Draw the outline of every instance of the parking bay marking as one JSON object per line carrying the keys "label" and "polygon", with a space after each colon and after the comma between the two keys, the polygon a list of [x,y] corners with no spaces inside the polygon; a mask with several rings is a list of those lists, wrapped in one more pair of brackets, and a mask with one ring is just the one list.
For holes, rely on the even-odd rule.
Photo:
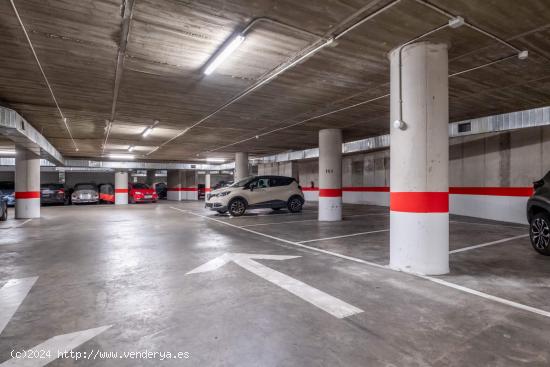
{"label": "parking bay marking", "polygon": [[[41,355],[42,359],[32,353],[23,354],[20,358],[12,358],[0,364],[0,367],[42,367],[56,359],[59,358],[58,351],[63,352],[68,352],[103,332],[112,326],[110,325],[55,336],[29,349],[38,352],[43,350],[50,352],[49,357],[45,355]],[[0,335],[19,307],[26,297],[38,278],[38,276],[18,279],[10,279],[0,290],[0,322]]]}
{"label": "parking bay marking", "polygon": [[449,253],[452,254],[466,251],[470,250],[484,247],[498,244],[510,241],[517,239],[524,238],[529,236],[529,234],[522,234],[524,235],[520,235],[502,239],[494,241],[476,245],[466,247],[450,251]]}
{"label": "parking bay marking", "polygon": [[186,273],[186,275],[213,271],[232,261],[241,267],[289,292],[319,308],[337,318],[341,319],[359,313],[364,311],[341,300],[287,275],[274,270],[262,264],[258,263],[255,259],[273,260],[285,260],[297,258],[301,256],[257,254],[235,253],[226,253]]}
{"label": "parking bay marking", "polygon": [[312,242],[322,241],[336,239],[344,238],[363,235],[378,233],[384,232],[388,232],[390,230],[388,229],[385,229],[381,230],[377,230],[365,232],[356,233],[344,235],[330,237],[314,239],[301,241],[295,242],[300,244]]}
{"label": "parking bay marking", "polygon": [[[245,231],[269,238],[294,246],[308,249],[312,251],[318,252],[374,267],[387,270],[396,271],[388,266],[378,264],[361,259],[306,245],[294,242],[252,230],[248,228],[243,228],[236,225],[190,211],[174,207],[170,207],[171,209],[213,221]],[[451,288],[489,300],[519,309],[550,318],[550,312],[505,299],[452,283],[439,278],[406,272],[402,273],[417,277]]]}

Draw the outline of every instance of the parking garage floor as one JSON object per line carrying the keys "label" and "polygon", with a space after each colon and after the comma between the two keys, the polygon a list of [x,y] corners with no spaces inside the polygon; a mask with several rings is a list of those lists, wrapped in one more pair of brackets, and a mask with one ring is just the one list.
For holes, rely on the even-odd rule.
{"label": "parking garage floor", "polygon": [[[550,356],[550,271],[548,259],[535,253],[530,246],[526,226],[450,216],[451,274],[439,277],[425,277],[397,272],[386,267],[389,257],[389,214],[387,208],[363,205],[345,205],[343,222],[318,223],[316,206],[309,203],[301,214],[257,210],[237,219],[204,210],[200,202],[164,202],[150,205],[44,207],[40,219],[28,221],[10,219],[0,225],[0,310],[5,310],[0,317],[0,361],[12,366],[26,365],[12,353],[38,346],[73,347],[89,365],[300,366],[549,366]],[[142,350],[188,354],[177,358],[128,358],[96,352],[125,353]],[[53,365],[73,365],[74,358],[51,358]]]}

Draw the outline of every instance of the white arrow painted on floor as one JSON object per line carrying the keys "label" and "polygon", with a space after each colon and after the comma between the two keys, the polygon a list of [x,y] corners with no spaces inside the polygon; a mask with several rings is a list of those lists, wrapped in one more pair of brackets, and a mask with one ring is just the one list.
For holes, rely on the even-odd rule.
{"label": "white arrow painted on floor", "polygon": [[[29,349],[36,351],[46,350],[51,351],[50,357],[38,358],[33,354],[26,354],[32,358],[13,358],[0,364],[0,367],[39,367],[44,366],[49,363],[58,358],[58,351],[62,353],[68,352],[103,332],[112,326],[110,325],[55,336],[38,345]],[[38,278],[39,277],[31,277],[19,279],[10,279],[0,290],[0,335],[28,294]]]}
{"label": "white arrow painted on floor", "polygon": [[48,358],[44,353],[43,358],[38,358],[30,354],[26,354],[32,358],[13,358],[1,364],[0,367],[42,367],[55,360],[59,357],[58,353],[67,353],[87,341],[100,334],[112,326],[110,325],[55,336],[36,346],[29,349],[35,351],[50,351]]}
{"label": "white arrow painted on floor", "polygon": [[185,275],[213,271],[230,262],[232,262],[270,282],[282,288],[321,309],[337,318],[344,318],[364,311],[341,300],[282,273],[276,271],[253,260],[253,259],[270,260],[284,260],[297,258],[301,256],[272,255],[237,253],[225,253],[225,254],[210,261],[190,271]]}
{"label": "white arrow painted on floor", "polygon": [[0,335],[19,307],[38,278],[39,277],[30,277],[26,278],[9,280],[0,290]]}

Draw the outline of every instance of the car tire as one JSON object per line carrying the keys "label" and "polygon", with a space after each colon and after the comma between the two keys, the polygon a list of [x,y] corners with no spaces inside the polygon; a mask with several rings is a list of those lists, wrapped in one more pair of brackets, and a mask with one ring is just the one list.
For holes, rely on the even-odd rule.
{"label": "car tire", "polygon": [[246,202],[242,199],[237,198],[231,201],[228,206],[228,210],[231,215],[236,217],[241,216],[245,213],[246,209]]}
{"label": "car tire", "polygon": [[297,213],[302,211],[303,202],[301,198],[297,196],[293,196],[288,200],[287,205],[288,210],[292,213]]}
{"label": "car tire", "polygon": [[135,204],[135,201],[132,195],[131,197],[130,195],[129,200],[130,205],[131,204]]}
{"label": "car tire", "polygon": [[550,218],[549,214],[545,212],[541,212],[534,215],[530,222],[529,232],[531,243],[534,249],[541,254],[546,256],[550,256]]}
{"label": "car tire", "polygon": [[218,210],[217,211],[219,214],[223,214],[227,213],[228,210]]}

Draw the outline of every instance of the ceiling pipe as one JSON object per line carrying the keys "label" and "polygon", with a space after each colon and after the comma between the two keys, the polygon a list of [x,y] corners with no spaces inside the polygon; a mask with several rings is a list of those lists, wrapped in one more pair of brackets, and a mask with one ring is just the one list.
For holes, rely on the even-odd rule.
{"label": "ceiling pipe", "polygon": [[125,56],[127,46],[130,33],[130,26],[133,15],[134,4],[135,4],[134,0],[125,0],[124,4],[121,29],[121,34],[119,46],[117,54],[117,62],[115,72],[115,77],[113,91],[113,98],[110,118],[106,130],[106,134],[101,153],[103,155],[105,151],[112,125],[116,117],[116,109],[120,86],[124,68]]}
{"label": "ceiling pipe", "polygon": [[67,119],[63,113],[59,105],[52,88],[46,75],[41,64],[30,38],[13,0],[10,0],[10,3],[13,9],[17,19],[20,25],[25,36],[29,46],[33,54],[35,60],[39,68],[45,82],[49,90],[51,96],[64,124],[72,142],[75,149],[75,151],[80,151],[74,139],[70,128],[68,124]]}
{"label": "ceiling pipe", "polygon": [[[303,54],[292,61],[281,65],[273,70],[264,77],[228,101],[211,113],[181,131],[171,138],[160,144],[158,148],[148,153],[149,155],[155,152],[167,144],[180,137],[189,131],[244,97],[274,79],[281,74],[324,48],[365,22],[371,19],[402,1],[400,0],[395,0],[359,20],[339,33],[334,34],[330,34],[325,37],[322,37],[301,53]],[[243,29],[250,29],[250,25]],[[346,21],[350,20],[347,17]]]}

